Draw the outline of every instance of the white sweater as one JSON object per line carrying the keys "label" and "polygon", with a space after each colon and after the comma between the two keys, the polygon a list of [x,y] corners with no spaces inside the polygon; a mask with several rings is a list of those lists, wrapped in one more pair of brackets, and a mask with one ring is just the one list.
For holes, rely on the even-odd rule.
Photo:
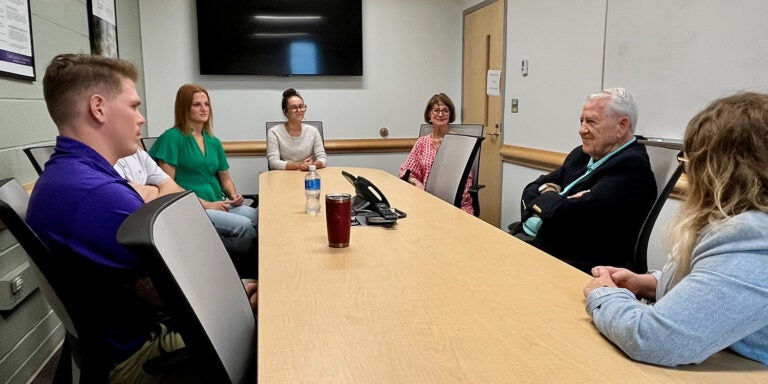
{"label": "white sweater", "polygon": [[312,158],[313,161],[321,161],[325,166],[327,159],[322,138],[318,130],[313,126],[306,124],[302,124],[302,129],[301,134],[297,137],[293,137],[289,135],[284,124],[273,126],[267,133],[267,157],[269,169],[285,169],[288,162],[301,162],[307,158]]}

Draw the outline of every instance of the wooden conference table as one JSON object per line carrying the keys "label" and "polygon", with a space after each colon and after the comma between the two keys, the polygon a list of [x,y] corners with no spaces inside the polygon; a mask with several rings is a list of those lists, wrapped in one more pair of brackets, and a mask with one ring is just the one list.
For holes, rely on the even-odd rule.
{"label": "wooden conference table", "polygon": [[[260,264],[258,339],[258,377],[260,383],[552,383],[768,383],[768,368],[729,352],[721,352],[700,365],[671,369],[633,362],[597,332],[584,309],[583,287],[590,277],[489,225],[383,171],[364,168],[342,168],[351,174],[369,179],[385,193],[392,205],[408,213],[391,228],[368,226],[352,227],[349,249],[328,248],[324,212],[313,217],[304,213],[303,172],[270,171],[259,175],[260,209],[259,240]],[[354,193],[354,188],[341,176],[342,167],[321,169],[322,194],[337,192]]]}

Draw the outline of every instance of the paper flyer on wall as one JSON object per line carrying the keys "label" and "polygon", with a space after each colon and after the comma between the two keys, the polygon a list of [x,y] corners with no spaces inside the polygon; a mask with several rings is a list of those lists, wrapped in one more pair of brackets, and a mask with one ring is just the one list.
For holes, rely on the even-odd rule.
{"label": "paper flyer on wall", "polygon": [[0,74],[30,79],[35,78],[29,5],[29,0],[0,0]]}
{"label": "paper flyer on wall", "polygon": [[94,16],[96,16],[102,19],[112,25],[116,25],[115,6],[114,0],[94,0],[92,4],[93,8],[92,12]]}

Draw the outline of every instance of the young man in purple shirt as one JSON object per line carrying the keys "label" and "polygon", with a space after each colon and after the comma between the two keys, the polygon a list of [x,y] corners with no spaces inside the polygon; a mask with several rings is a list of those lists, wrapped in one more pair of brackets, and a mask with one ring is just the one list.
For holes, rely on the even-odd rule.
{"label": "young man in purple shirt", "polygon": [[[137,72],[133,65],[125,61],[90,55],[63,54],[55,57],[48,66],[43,81],[44,95],[49,112],[59,131],[55,151],[37,182],[30,199],[27,216],[28,223],[61,261],[62,274],[68,283],[68,294],[75,295],[85,291],[98,302],[84,302],[80,304],[83,313],[91,313],[94,339],[81,341],[102,346],[104,363],[111,367],[110,382],[187,382],[196,379],[193,371],[171,370],[152,376],[142,370],[143,362],[164,350],[173,350],[184,345],[179,335],[161,323],[162,305],[138,258],[116,241],[116,233],[123,221],[144,203],[140,195],[112,168],[118,159],[135,153],[138,149],[141,127],[146,121],[139,111],[140,99],[135,87]],[[256,299],[256,285],[248,285],[247,290],[253,304]]]}

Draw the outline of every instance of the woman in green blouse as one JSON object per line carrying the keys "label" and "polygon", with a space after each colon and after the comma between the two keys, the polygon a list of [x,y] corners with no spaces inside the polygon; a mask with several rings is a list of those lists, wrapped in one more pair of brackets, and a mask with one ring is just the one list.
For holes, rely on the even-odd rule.
{"label": "woman in green blouse", "polygon": [[228,171],[229,167],[222,144],[212,133],[211,124],[213,114],[207,89],[195,84],[185,84],[178,89],[175,104],[175,126],[166,130],[157,140],[150,149],[150,154],[165,172],[169,174],[182,188],[194,191],[220,234],[231,237],[248,237],[255,238],[258,213],[256,209],[243,204],[243,198],[237,191]]}

